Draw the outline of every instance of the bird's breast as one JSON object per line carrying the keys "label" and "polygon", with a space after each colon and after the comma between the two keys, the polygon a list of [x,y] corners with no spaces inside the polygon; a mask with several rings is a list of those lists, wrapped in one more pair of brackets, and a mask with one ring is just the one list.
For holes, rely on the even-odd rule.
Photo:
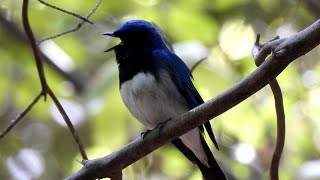
{"label": "bird's breast", "polygon": [[141,123],[149,129],[152,129],[156,127],[156,125],[171,118],[175,118],[189,110],[189,106],[183,96],[179,92],[177,88],[167,72],[159,72],[159,78],[156,79],[152,73],[144,72],[138,72],[133,78],[122,83],[120,89],[120,93],[123,101],[126,106],[134,117],[138,119]]}

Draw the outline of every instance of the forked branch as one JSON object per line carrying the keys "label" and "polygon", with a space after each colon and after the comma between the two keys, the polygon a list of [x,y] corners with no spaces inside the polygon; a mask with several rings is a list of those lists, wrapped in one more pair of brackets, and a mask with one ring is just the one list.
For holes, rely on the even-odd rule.
{"label": "forked branch", "polygon": [[[49,37],[41,40],[38,43],[38,45],[47,40],[53,39],[59,37],[76,31],[80,29],[85,22],[90,21],[88,20],[90,17],[96,10],[100,5],[102,1],[103,0],[98,0],[96,4],[95,5],[85,17],[80,16],[79,18],[81,19],[79,23],[77,25],[70,29],[63,32]],[[67,12],[64,10],[60,8],[50,5],[50,7],[54,8],[63,12],[70,14],[70,13],[68,10]],[[40,0],[39,0],[37,1],[44,2]],[[75,16],[77,17],[76,14]],[[46,4],[48,4],[47,2]],[[74,12],[73,14],[75,14]]]}
{"label": "forked branch", "polygon": [[31,28],[30,25],[28,15],[28,9],[29,1],[27,0],[23,0],[22,11],[22,16],[23,26],[30,43],[33,53],[41,85],[42,88],[40,93],[30,104],[20,115],[18,115],[16,119],[12,121],[6,129],[1,134],[0,138],[3,138],[13,127],[16,124],[25,116],[38,101],[42,95],[46,99],[47,93],[53,100],[54,104],[55,104],[66,123],[71,133],[79,148],[81,155],[84,160],[88,159],[85,150],[81,141],[70,119],[63,108],[61,104],[47,83],[45,75],[42,61],[40,56],[39,53],[38,47]]}

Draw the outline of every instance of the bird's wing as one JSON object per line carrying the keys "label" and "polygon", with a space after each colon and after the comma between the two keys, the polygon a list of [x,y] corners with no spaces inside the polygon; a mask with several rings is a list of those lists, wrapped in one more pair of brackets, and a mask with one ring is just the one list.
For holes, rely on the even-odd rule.
{"label": "bird's wing", "polygon": [[166,68],[169,73],[170,74],[172,79],[183,96],[184,96],[188,103],[191,109],[196,107],[204,102],[194,86],[191,79],[192,79],[192,75],[190,71],[183,61],[176,55],[170,51],[168,50],[158,50],[153,52],[153,58],[158,62],[162,63],[162,67]]}
{"label": "bird's wing", "polygon": [[[194,86],[191,79],[193,78],[191,72],[184,62],[176,55],[170,51],[168,50],[157,50],[153,52],[153,56],[152,58],[158,62],[162,63],[162,67],[166,68],[167,70],[170,74],[172,79],[176,85],[181,94],[182,94],[187,101],[190,107],[190,109],[194,108],[198,106],[204,102],[200,95]],[[217,149],[219,149],[216,141],[209,121],[204,124],[204,126],[207,131],[210,138],[213,142]],[[200,128],[201,132],[203,132],[203,126],[198,127]]]}

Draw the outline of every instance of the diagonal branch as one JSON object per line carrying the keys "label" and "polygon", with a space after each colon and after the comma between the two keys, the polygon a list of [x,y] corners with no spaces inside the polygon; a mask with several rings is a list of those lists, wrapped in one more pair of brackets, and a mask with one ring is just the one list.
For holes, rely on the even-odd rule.
{"label": "diagonal branch", "polygon": [[56,97],[52,90],[49,87],[48,92],[49,96],[51,97],[54,103],[58,109],[58,110],[62,116],[66,123],[74,139],[78,145],[82,158],[86,160],[88,157],[87,156],[83,145],[78,134],[71,121],[64,109],[59,101]]}
{"label": "diagonal branch", "polygon": [[26,108],[26,109],[17,116],[16,119],[12,120],[8,126],[0,133],[0,139],[4,138],[5,135],[8,134],[15,125],[22,120],[23,117],[27,114],[43,95],[41,91],[36,97]]}
{"label": "diagonal branch", "polygon": [[121,149],[110,154],[104,157],[92,160],[83,161],[84,167],[77,172],[66,179],[69,180],[78,180],[82,179],[91,180],[98,178],[110,177],[115,174],[119,174],[125,168],[173,139],[178,137],[196,127],[207,122],[211,119],[220,115],[243,101],[271,82],[274,79],[294,60],[310,51],[320,44],[320,19],[310,26],[295,35],[288,38],[284,41],[274,48],[273,54],[255,70],[250,74],[232,87],[214,98],[182,115],[182,116],[174,120],[170,121],[161,127],[161,136],[159,136],[159,129],[157,128],[149,133],[144,139],[140,138],[133,141]]}

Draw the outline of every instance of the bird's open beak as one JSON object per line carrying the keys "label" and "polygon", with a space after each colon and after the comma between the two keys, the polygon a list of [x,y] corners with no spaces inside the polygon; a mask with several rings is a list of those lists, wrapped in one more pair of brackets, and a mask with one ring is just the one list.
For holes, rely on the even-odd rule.
{"label": "bird's open beak", "polygon": [[[106,32],[102,34],[105,35],[113,37],[116,37],[114,33],[115,32]],[[120,45],[117,45],[113,47],[106,50],[104,51],[107,52],[114,50],[117,46],[118,46]]]}
{"label": "bird's open beak", "polygon": [[102,34],[104,35],[111,36],[111,37],[115,37],[114,32],[106,32]]}
{"label": "bird's open beak", "polygon": [[115,46],[104,51],[105,52],[109,52],[115,49],[118,45]]}
{"label": "bird's open beak", "polygon": [[121,43],[113,47],[106,50],[104,51],[107,52],[112,51],[113,50],[119,46],[122,46],[123,45],[122,41]]}

